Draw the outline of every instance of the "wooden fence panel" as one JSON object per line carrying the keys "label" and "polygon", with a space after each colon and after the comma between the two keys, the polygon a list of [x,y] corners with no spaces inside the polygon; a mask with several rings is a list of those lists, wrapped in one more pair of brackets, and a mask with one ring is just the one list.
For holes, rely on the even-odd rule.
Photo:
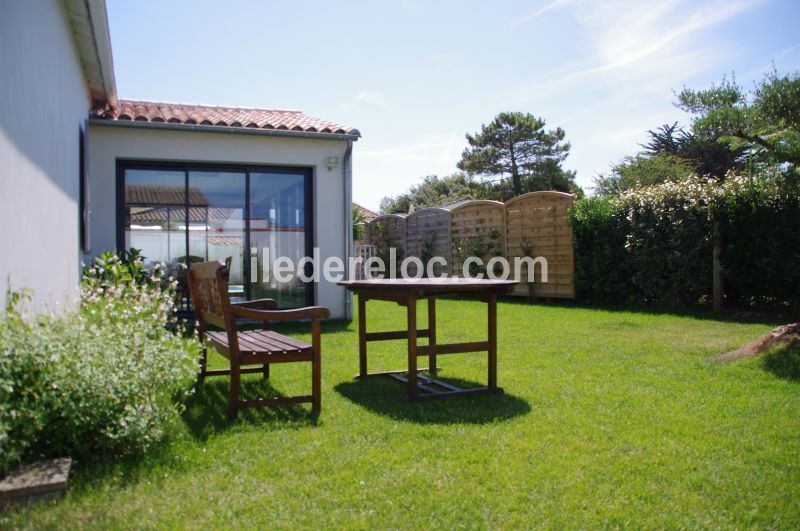
{"label": "wooden fence panel", "polygon": [[572,229],[568,218],[573,199],[572,195],[560,192],[532,192],[509,200],[506,204],[506,255],[513,269],[515,258],[543,256],[548,262],[548,282],[542,282],[540,267],[535,267],[536,272],[532,289],[527,283],[526,269],[523,267],[523,281],[515,288],[515,294],[542,297],[574,298],[574,257]]}
{"label": "wooden fence panel", "polygon": [[503,256],[505,245],[505,205],[499,201],[479,200],[473,200],[459,205],[451,210],[451,274],[457,276],[463,276],[463,262],[469,256],[477,256],[485,262],[496,256]]}
{"label": "wooden fence panel", "polygon": [[375,255],[382,258],[387,269],[390,267],[389,258],[389,248],[393,247],[397,248],[397,257],[398,277],[399,275],[399,264],[406,255],[406,247],[407,229],[406,216],[398,214],[390,214],[376,217],[367,223],[365,233],[365,239],[369,245],[375,246]]}
{"label": "wooden fence panel", "polygon": [[[420,258],[424,266],[429,259],[435,256],[442,256],[450,265],[451,259],[451,251],[450,230],[451,216],[450,211],[444,208],[423,208],[415,211],[407,216],[407,234],[406,247],[408,255]],[[434,272],[437,276],[443,273],[449,273],[449,269],[438,265],[434,267]],[[408,269],[411,275],[416,274],[413,266]]]}

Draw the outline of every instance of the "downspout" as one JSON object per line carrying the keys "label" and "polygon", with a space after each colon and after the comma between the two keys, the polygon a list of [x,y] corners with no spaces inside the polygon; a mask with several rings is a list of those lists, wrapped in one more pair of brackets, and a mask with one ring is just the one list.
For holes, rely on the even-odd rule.
{"label": "downspout", "polygon": [[[345,238],[345,252],[343,258],[345,262],[345,267],[347,271],[350,256],[352,253],[352,247],[353,243],[352,238],[353,231],[352,222],[352,157],[353,141],[348,138],[346,149],[343,160],[343,167],[346,229]],[[353,295],[349,290],[345,290],[345,317],[350,321],[353,317]]]}

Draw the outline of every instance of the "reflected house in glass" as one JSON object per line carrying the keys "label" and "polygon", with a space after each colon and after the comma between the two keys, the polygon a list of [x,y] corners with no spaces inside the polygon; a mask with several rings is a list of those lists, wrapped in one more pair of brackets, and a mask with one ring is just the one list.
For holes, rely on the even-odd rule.
{"label": "reflected house in glass", "polygon": [[313,232],[307,229],[313,219],[307,201],[312,183],[312,174],[306,169],[269,170],[264,168],[244,168],[239,171],[217,171],[197,168],[196,164],[173,165],[167,170],[152,164],[131,163],[122,163],[119,174],[124,191],[124,211],[122,223],[124,247],[141,249],[148,265],[155,262],[166,263],[169,273],[179,280],[179,291],[185,308],[189,307],[185,265],[213,260],[225,262],[229,270],[229,292],[233,300],[273,298],[283,307],[301,306],[314,303],[313,285],[302,282],[297,273],[289,281],[277,279],[271,265],[277,257],[289,257],[296,263],[313,252]]}
{"label": "reflected house in glass", "polygon": [[[157,261],[167,264],[168,273],[179,280],[179,291],[184,299],[188,296],[185,265],[211,260],[221,260],[227,264],[230,272],[230,283],[229,288],[232,298],[244,297],[244,280],[241,268],[243,246],[241,209],[213,206],[201,189],[192,187],[185,191],[183,187],[148,184],[127,184],[125,189],[126,217],[126,247],[139,248],[150,263]],[[187,236],[191,253],[187,254]],[[187,211],[189,222],[187,226]]]}

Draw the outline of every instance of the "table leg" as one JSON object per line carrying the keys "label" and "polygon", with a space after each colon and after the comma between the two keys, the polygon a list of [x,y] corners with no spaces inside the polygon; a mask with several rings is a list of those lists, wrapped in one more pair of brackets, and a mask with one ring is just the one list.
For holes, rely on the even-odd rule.
{"label": "table leg", "polygon": [[366,328],[366,298],[363,294],[359,294],[358,298],[359,341],[359,375],[362,379],[367,376],[367,351]]}
{"label": "table leg", "polygon": [[489,345],[488,354],[488,386],[490,390],[497,390],[497,330],[496,307],[496,296],[490,296],[488,300],[488,341]]}
{"label": "table leg", "polygon": [[408,397],[410,401],[417,397],[417,335],[416,310],[416,303],[417,301],[415,296],[409,296],[407,300],[407,314],[408,336]]}
{"label": "table leg", "polygon": [[[428,300],[428,315],[429,345],[436,345],[436,312],[435,297],[430,297]],[[435,353],[431,353],[429,356],[429,371],[434,374],[438,370],[437,361],[437,357]]]}

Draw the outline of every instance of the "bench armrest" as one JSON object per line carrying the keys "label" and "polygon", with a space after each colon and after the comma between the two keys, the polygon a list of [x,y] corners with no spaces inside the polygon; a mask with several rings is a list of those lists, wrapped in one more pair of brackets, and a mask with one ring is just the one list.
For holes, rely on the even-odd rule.
{"label": "bench armrest", "polygon": [[231,303],[232,308],[233,307],[243,308],[257,310],[269,310],[277,308],[277,302],[273,299],[266,298],[256,300],[233,303]]}
{"label": "bench armrest", "polygon": [[231,305],[231,311],[235,317],[248,318],[263,321],[298,320],[305,319],[326,319],[330,317],[330,313],[327,308],[319,306],[285,310],[260,310],[243,307],[239,305]]}

